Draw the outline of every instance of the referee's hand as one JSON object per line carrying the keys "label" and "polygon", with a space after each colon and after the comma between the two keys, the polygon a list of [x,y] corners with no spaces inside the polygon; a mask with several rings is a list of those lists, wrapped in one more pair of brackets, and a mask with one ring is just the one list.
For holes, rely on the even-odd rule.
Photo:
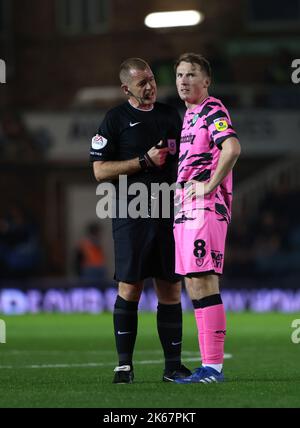
{"label": "referee's hand", "polygon": [[157,167],[161,167],[165,164],[166,158],[168,154],[169,150],[169,148],[167,147],[160,148],[159,146],[163,144],[163,143],[162,139],[157,145],[152,147],[147,153],[149,157],[150,157],[152,161]]}

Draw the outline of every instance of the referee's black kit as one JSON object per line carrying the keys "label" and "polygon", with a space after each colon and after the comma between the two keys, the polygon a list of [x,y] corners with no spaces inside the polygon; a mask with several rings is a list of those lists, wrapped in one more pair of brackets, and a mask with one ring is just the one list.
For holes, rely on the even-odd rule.
{"label": "referee's black kit", "polygon": [[[131,106],[129,101],[108,111],[98,130],[98,136],[93,138],[90,154],[90,161],[117,161],[128,160],[139,157],[141,168],[140,172],[127,176],[127,187],[134,183],[142,183],[147,186],[149,199],[149,218],[120,218],[118,207],[125,199],[128,203],[138,195],[132,196],[122,194],[119,190],[118,180],[111,180],[116,189],[116,197],[117,217],[112,219],[113,234],[115,249],[115,280],[129,283],[133,283],[149,277],[154,277],[173,282],[178,281],[180,277],[175,274],[175,254],[173,234],[173,215],[168,218],[156,218],[151,218],[150,214],[151,188],[152,183],[166,183],[170,185],[176,181],[177,165],[182,122],[177,112],[173,107],[157,102],[154,105],[152,110],[140,110]],[[144,156],[150,148],[158,144],[160,140],[169,145],[169,152],[162,168],[151,166],[151,159]],[[173,206],[173,196],[170,200]]]}

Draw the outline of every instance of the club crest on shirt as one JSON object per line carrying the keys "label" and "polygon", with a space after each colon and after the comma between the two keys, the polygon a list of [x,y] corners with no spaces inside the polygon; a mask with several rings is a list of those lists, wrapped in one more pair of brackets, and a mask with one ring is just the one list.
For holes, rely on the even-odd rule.
{"label": "club crest on shirt", "polygon": [[92,139],[92,148],[95,150],[99,150],[103,148],[107,145],[108,140],[102,136],[98,134],[96,134]]}
{"label": "club crest on shirt", "polygon": [[214,120],[214,124],[217,131],[222,132],[220,131],[225,131],[228,127],[228,122],[226,118],[219,118]]}
{"label": "club crest on shirt", "polygon": [[167,142],[168,142],[168,146],[169,152],[171,155],[175,155],[176,153],[177,148],[176,145],[176,140],[174,139],[168,139]]}
{"label": "club crest on shirt", "polygon": [[196,258],[196,264],[199,268],[200,267],[202,266],[204,262],[204,258],[202,257],[198,258]]}
{"label": "club crest on shirt", "polygon": [[193,117],[192,122],[192,126],[194,126],[195,125],[197,121],[200,116],[199,114],[195,114]]}

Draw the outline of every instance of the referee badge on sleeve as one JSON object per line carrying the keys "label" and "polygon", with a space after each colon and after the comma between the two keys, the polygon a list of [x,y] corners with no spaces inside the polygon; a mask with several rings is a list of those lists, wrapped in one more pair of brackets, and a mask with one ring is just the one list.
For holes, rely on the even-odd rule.
{"label": "referee badge on sleeve", "polygon": [[175,155],[176,153],[177,148],[176,145],[176,140],[174,139],[168,139],[167,142],[168,142],[168,146],[169,152],[171,155]]}
{"label": "referee badge on sleeve", "polygon": [[217,131],[222,132],[220,131],[225,131],[228,127],[228,122],[226,118],[219,118],[214,120],[214,124]]}
{"label": "referee badge on sleeve", "polygon": [[95,150],[99,150],[104,148],[107,144],[108,140],[102,136],[98,134],[96,134],[92,139],[92,148]]}

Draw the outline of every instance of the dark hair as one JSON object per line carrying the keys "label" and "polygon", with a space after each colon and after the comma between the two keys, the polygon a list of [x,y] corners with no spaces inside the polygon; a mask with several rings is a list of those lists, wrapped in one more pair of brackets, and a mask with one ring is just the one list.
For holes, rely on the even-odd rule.
{"label": "dark hair", "polygon": [[177,68],[181,62],[185,62],[193,64],[198,64],[200,67],[202,72],[204,72],[210,79],[212,75],[211,68],[210,64],[207,59],[202,56],[203,55],[192,53],[184,53],[177,59],[174,65],[174,69],[176,73],[177,69]]}
{"label": "dark hair", "polygon": [[120,66],[120,71],[119,76],[122,83],[126,83],[127,82],[130,75],[130,71],[133,69],[138,70],[144,70],[148,68],[150,68],[147,62],[140,58],[127,58]]}

